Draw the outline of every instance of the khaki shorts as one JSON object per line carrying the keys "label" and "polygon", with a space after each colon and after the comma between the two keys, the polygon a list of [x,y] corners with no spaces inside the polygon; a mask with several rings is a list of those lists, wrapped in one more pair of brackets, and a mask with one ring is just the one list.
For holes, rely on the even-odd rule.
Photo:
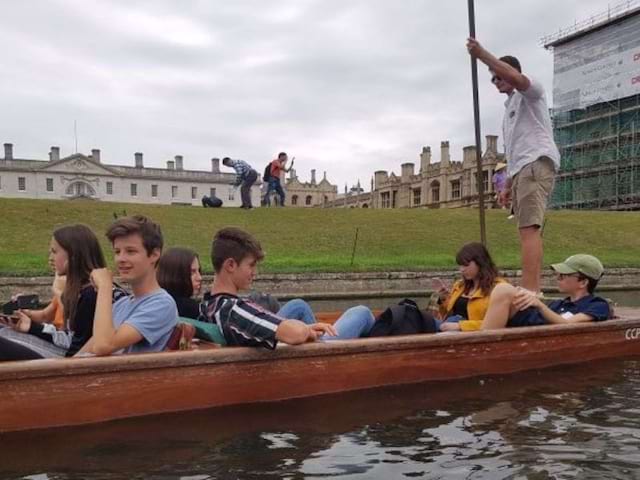
{"label": "khaki shorts", "polygon": [[555,178],[555,166],[553,162],[550,158],[543,156],[522,168],[513,179],[512,186],[512,206],[513,212],[517,220],[519,228],[535,226],[542,227],[544,220],[544,215],[550,195],[553,189]]}

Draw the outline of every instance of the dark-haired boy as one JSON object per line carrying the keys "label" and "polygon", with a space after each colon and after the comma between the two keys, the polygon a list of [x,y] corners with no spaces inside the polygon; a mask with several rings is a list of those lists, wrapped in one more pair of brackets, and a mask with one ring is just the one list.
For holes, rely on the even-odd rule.
{"label": "dark-haired boy", "polygon": [[116,352],[131,353],[158,352],[163,350],[177,322],[178,313],[175,302],[171,296],[160,287],[156,279],[156,265],[162,253],[163,239],[160,227],[147,217],[139,215],[119,219],[111,225],[106,234],[113,247],[115,262],[120,278],[131,286],[132,295],[121,299],[111,305],[112,274],[107,268],[92,270],[91,279],[98,291],[93,330],[93,336],[82,351],[99,355],[109,355]]}
{"label": "dark-haired boy", "polygon": [[259,242],[248,233],[238,228],[229,227],[218,231],[213,240],[211,256],[215,277],[210,293],[206,293],[202,303],[200,320],[217,324],[223,334],[228,345],[235,346],[262,346],[273,350],[279,341],[293,345],[315,341],[325,334],[335,336],[336,332],[332,325],[321,323],[306,324],[298,320],[282,318],[238,297],[239,291],[249,289],[256,275],[258,262],[265,257]]}
{"label": "dark-haired boy", "polygon": [[475,39],[469,38],[467,42],[467,48],[470,54],[488,66],[491,76],[491,81],[500,93],[507,95],[503,125],[503,132],[508,180],[504,190],[497,199],[501,205],[507,205],[511,201],[513,213],[517,220],[521,245],[522,279],[521,286],[537,293],[540,289],[540,283],[543,255],[542,229],[547,203],[553,189],[555,174],[560,166],[560,154],[554,140],[553,131],[544,89],[541,83],[523,74],[519,60],[511,55],[497,58]]}
{"label": "dark-haired boy", "polygon": [[608,301],[594,295],[594,291],[604,271],[602,264],[596,257],[579,253],[568,258],[563,262],[550,266],[556,272],[559,291],[569,296],[561,300],[556,300],[547,305],[533,292],[507,284],[497,284],[491,294],[489,306],[481,327],[483,330],[522,326],[533,326],[547,324],[564,324],[606,320],[611,316]]}

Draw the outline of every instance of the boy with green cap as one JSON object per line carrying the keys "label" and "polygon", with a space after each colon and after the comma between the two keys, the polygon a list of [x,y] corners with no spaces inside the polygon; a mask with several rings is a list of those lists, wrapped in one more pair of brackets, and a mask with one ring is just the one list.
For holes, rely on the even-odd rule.
{"label": "boy with green cap", "polygon": [[507,284],[497,284],[491,295],[489,306],[481,328],[485,330],[519,326],[531,326],[547,324],[563,324],[606,320],[611,316],[608,302],[600,297],[594,296],[594,290],[604,272],[603,264],[593,255],[578,254],[567,258],[564,262],[551,265],[557,276],[558,287],[561,293],[568,295],[564,299],[552,301],[548,306],[533,292]]}

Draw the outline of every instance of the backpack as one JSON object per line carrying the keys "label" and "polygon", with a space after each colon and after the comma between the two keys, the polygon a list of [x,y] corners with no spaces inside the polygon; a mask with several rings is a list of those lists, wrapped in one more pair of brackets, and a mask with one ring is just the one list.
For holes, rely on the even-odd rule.
{"label": "backpack", "polygon": [[397,305],[390,306],[381,314],[377,318],[368,336],[373,337],[417,334],[424,333],[436,333],[437,330],[435,321],[432,315],[424,311],[421,311],[415,302],[409,299],[404,299]]}
{"label": "backpack", "polygon": [[271,178],[271,161],[265,168],[262,179],[264,182],[268,182]]}

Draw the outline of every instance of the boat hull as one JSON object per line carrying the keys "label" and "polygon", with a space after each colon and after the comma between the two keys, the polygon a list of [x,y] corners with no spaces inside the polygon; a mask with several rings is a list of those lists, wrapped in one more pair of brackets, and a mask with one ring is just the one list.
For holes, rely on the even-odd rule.
{"label": "boat hull", "polygon": [[595,361],[600,359],[640,355],[640,314],[633,319],[576,325],[548,326],[458,334],[419,335],[310,344],[296,347],[283,346],[273,351],[244,348],[223,348],[196,351],[110,357],[4,363],[0,367],[0,432],[85,424],[130,417],[231,405],[274,401],[394,385],[465,378],[481,375],[504,374],[559,365]]}

